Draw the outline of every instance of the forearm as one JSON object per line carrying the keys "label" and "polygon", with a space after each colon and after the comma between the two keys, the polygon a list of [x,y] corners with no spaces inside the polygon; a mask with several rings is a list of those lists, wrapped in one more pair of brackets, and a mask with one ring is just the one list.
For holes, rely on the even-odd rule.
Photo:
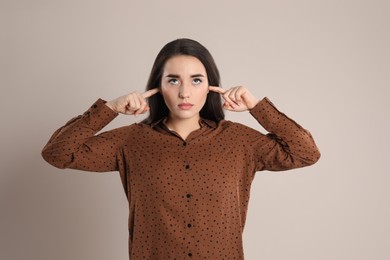
{"label": "forearm", "polygon": [[278,146],[272,146],[270,149],[269,156],[274,158],[269,161],[280,161],[280,167],[291,168],[302,167],[314,164],[320,157],[320,153],[310,132],[305,129],[276,108],[268,98],[264,98],[254,107],[249,111],[263,127],[269,132],[268,137],[277,142]]}
{"label": "forearm", "polygon": [[[82,160],[87,160],[86,156],[79,156],[80,154],[84,155],[90,151],[95,142],[94,135],[115,118],[117,114],[105,105],[105,100],[99,99],[82,115],[77,116],[55,131],[42,151],[43,158],[49,163],[58,168],[87,168],[87,162]],[[100,170],[97,167],[92,170]]]}

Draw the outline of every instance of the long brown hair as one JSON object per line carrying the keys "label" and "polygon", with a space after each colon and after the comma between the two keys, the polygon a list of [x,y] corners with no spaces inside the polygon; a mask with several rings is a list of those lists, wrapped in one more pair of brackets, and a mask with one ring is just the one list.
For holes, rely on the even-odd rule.
{"label": "long brown hair", "polygon": [[[198,42],[194,40],[183,38],[168,42],[160,51],[155,60],[147,83],[146,90],[148,90],[161,87],[161,80],[164,67],[167,60],[174,56],[181,55],[187,55],[195,57],[202,62],[207,72],[208,82],[210,86],[220,86],[220,74],[212,56],[206,48]],[[214,121],[217,123],[224,118],[224,112],[222,108],[222,104],[220,94],[210,91],[207,95],[205,104],[200,112],[200,117]],[[157,93],[149,98],[148,101],[150,109],[148,117],[141,122],[148,124],[151,124],[159,120],[164,117],[168,116],[169,110],[165,103],[161,93]]]}

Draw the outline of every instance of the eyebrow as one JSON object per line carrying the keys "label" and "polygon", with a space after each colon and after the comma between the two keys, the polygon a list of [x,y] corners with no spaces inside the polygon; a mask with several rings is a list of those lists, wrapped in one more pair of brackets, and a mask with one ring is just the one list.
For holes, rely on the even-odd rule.
{"label": "eyebrow", "polygon": [[[174,78],[180,78],[180,76],[175,74],[170,74],[165,77]],[[190,78],[201,77],[206,77],[202,74],[195,74],[190,76],[192,77]]]}

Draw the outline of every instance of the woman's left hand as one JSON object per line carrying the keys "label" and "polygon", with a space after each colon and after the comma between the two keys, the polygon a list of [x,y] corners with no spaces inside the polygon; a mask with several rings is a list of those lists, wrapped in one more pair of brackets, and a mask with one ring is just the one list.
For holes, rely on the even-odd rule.
{"label": "woman's left hand", "polygon": [[209,86],[209,90],[215,92],[220,93],[225,101],[223,105],[224,108],[231,111],[235,111],[239,112],[249,110],[253,108],[259,101],[258,97],[257,99],[253,94],[251,94],[247,88],[242,86],[237,86],[226,90],[220,87],[216,86]]}

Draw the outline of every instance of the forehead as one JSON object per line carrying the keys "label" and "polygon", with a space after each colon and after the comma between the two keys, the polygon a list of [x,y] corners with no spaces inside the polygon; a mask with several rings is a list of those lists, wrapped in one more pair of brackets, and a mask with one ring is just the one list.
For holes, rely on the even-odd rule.
{"label": "forehead", "polygon": [[171,73],[183,75],[190,74],[206,74],[206,70],[204,66],[200,60],[195,57],[187,55],[177,55],[179,56],[174,56],[167,60],[164,66],[163,74],[171,74]]}

